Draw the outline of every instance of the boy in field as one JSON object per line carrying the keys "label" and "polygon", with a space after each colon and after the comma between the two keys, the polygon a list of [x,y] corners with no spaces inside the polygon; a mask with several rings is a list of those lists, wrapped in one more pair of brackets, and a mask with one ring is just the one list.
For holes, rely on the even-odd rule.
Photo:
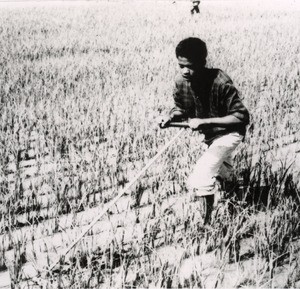
{"label": "boy in field", "polygon": [[220,178],[224,180],[232,177],[232,154],[235,149],[242,141],[245,135],[246,126],[249,122],[249,113],[241,101],[237,90],[234,86],[229,76],[219,69],[210,69],[205,67],[206,63],[207,51],[206,44],[201,40],[197,38],[188,38],[181,41],[177,46],[175,51],[180,70],[175,80],[175,87],[173,95],[175,106],[168,115],[164,116],[159,119],[159,124],[161,128],[166,128],[170,122],[187,120],[191,129],[200,131],[205,137],[204,142],[208,145],[207,149],[197,162],[192,173],[189,177],[188,182],[188,189],[192,192],[195,197],[214,195],[219,196],[219,188],[217,184]]}

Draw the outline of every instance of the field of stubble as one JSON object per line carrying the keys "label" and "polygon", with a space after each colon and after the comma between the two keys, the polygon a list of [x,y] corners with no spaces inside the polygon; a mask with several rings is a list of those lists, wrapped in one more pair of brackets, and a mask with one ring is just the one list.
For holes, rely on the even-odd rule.
{"label": "field of stubble", "polygon": [[[244,1],[202,1],[201,14],[190,17],[188,3],[184,1],[122,2],[48,2],[0,3],[0,142],[0,253],[0,287],[42,285],[46,288],[171,287],[300,287],[299,196],[297,182],[299,175],[299,116],[300,8],[295,1],[280,2]],[[100,211],[115,196],[176,132],[176,128],[160,131],[155,125],[155,117],[171,108],[173,79],[178,70],[174,53],[175,45],[187,36],[198,36],[208,44],[208,66],[220,68],[231,76],[251,114],[252,124],[235,160],[240,186],[245,189],[231,188],[228,198],[213,213],[211,226],[204,226],[197,205],[186,200],[185,179],[203,149],[200,135],[186,131],[118,203],[50,273],[47,269]],[[32,278],[42,271],[41,278]]]}

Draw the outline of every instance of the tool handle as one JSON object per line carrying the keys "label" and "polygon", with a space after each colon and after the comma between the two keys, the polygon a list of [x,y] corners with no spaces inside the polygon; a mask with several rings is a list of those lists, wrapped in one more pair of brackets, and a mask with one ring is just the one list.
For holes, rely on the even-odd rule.
{"label": "tool handle", "polygon": [[167,127],[178,127],[189,128],[189,126],[188,122],[169,122],[171,123],[167,124]]}

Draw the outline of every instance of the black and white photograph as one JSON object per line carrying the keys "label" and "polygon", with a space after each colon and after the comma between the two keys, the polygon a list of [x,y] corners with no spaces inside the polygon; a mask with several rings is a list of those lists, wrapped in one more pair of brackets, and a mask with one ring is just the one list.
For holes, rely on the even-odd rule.
{"label": "black and white photograph", "polygon": [[107,289],[180,288],[231,289],[300,288],[300,0],[0,0],[0,289]]}

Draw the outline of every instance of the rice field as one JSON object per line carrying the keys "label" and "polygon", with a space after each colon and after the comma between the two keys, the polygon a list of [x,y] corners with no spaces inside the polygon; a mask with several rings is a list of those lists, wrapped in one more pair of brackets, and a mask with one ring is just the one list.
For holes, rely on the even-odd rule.
{"label": "rice field", "polygon": [[[201,1],[199,15],[190,16],[188,1],[126,1],[0,2],[0,160],[0,288],[203,288],[242,288],[295,288],[300,286],[299,255],[299,180],[300,164],[299,149],[300,19],[300,5],[295,1]],[[213,211],[210,226],[205,225],[199,213],[199,204],[188,201],[185,180],[204,148],[200,134],[186,130],[166,152],[68,254],[62,256],[65,249],[134,177],[179,129],[159,130],[154,119],[172,107],[172,85],[178,69],[174,51],[177,42],[188,36],[200,37],[208,44],[208,67],[220,68],[230,75],[252,117],[245,141],[239,148],[235,160],[238,182],[228,188],[225,200]],[[60,263],[52,270],[47,270],[60,257]]]}

